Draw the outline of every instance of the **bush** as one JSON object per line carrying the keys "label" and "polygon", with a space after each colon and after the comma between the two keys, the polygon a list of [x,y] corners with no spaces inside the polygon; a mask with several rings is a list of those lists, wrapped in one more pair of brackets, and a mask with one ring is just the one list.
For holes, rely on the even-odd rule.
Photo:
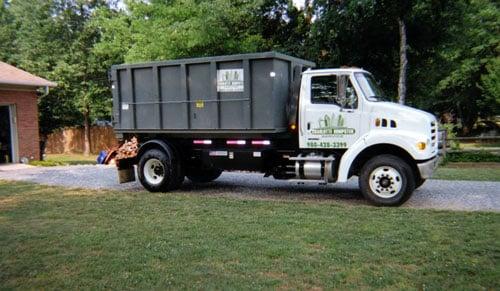
{"label": "bush", "polygon": [[478,151],[474,152],[457,152],[447,153],[444,163],[449,162],[500,162],[500,155],[498,155],[485,151]]}
{"label": "bush", "polygon": [[[452,139],[456,137],[456,133],[455,132],[459,125],[451,123],[443,123],[445,124],[440,124],[440,130],[446,130],[447,134],[447,139]],[[454,140],[449,140],[448,143],[449,147],[453,150],[458,150],[460,147],[460,145],[458,141]]]}

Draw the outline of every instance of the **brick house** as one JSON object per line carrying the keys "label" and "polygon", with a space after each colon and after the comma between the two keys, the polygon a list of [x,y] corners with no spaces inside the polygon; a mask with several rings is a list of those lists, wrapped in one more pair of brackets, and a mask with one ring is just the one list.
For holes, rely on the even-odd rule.
{"label": "brick house", "polygon": [[37,100],[40,92],[48,92],[48,87],[56,87],[55,83],[49,81],[26,72],[0,61],[0,163],[6,163],[11,162],[16,163],[27,159],[32,160],[36,160],[40,159],[39,133]]}

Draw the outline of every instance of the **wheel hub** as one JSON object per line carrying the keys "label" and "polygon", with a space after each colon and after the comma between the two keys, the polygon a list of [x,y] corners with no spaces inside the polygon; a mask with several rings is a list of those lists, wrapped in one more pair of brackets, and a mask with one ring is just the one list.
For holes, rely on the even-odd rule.
{"label": "wheel hub", "polygon": [[165,174],[164,166],[160,160],[153,158],[148,160],[147,160],[145,164],[144,165],[143,172],[145,180],[150,184],[154,185],[158,185],[159,184],[163,181]]}
{"label": "wheel hub", "polygon": [[381,178],[379,183],[381,187],[386,188],[387,188],[392,184],[390,179],[386,177],[383,177]]}
{"label": "wheel hub", "polygon": [[159,166],[155,166],[154,169],[154,174],[158,176],[162,176],[163,174],[163,167]]}
{"label": "wheel hub", "polygon": [[399,194],[402,188],[402,181],[401,174],[395,168],[388,166],[384,166],[374,169],[370,174],[370,180],[369,185],[372,192],[376,195],[382,198],[391,198]]}

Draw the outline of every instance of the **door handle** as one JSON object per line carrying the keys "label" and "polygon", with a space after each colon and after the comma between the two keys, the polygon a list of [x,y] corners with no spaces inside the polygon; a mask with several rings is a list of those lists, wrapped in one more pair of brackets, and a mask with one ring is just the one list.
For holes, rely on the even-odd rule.
{"label": "door handle", "polygon": [[350,109],[342,108],[341,107],[340,112],[353,113],[354,111],[354,109]]}
{"label": "door handle", "polygon": [[311,126],[311,123],[309,122],[307,122],[307,130],[310,130]]}

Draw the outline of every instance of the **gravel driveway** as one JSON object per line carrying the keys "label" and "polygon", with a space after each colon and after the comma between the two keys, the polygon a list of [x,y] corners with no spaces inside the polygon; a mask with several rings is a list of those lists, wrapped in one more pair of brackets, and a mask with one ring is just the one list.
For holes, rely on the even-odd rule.
{"label": "gravel driveway", "polygon": [[[196,193],[200,195],[206,195],[240,197],[247,197],[257,199],[314,200],[323,202],[336,201],[346,204],[367,204],[359,192],[356,179],[351,179],[348,183],[333,185],[320,185],[310,182],[300,184],[288,181],[281,181],[270,178],[264,178],[262,174],[246,173],[224,173],[221,177],[214,182],[202,185],[195,185],[186,180],[180,192]],[[429,180],[419,189],[415,191],[411,199],[402,206],[404,207],[461,210],[476,211],[480,210],[500,212],[500,182],[458,181]],[[115,166],[101,166],[83,165],[81,166],[43,167],[33,167],[11,168],[4,166],[0,167],[0,180],[7,180],[28,181],[48,185],[95,189],[112,189],[130,191],[139,191],[144,189],[138,182],[118,184]]]}

